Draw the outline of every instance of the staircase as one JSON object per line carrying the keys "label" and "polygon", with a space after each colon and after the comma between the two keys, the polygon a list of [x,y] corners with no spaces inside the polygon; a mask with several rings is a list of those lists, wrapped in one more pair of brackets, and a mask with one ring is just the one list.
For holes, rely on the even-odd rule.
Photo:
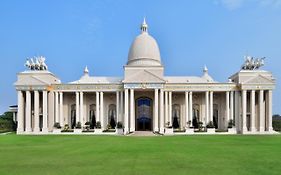
{"label": "staircase", "polygon": [[132,136],[156,136],[153,132],[149,131],[135,131],[135,132],[130,135]]}

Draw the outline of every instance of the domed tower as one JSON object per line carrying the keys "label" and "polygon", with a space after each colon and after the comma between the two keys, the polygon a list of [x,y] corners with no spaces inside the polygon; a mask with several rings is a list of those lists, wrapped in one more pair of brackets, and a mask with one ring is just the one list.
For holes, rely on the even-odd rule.
{"label": "domed tower", "polygon": [[160,81],[163,82],[163,67],[161,61],[160,51],[158,45],[156,41],[153,37],[149,35],[148,30],[148,26],[145,19],[144,19],[142,24],[141,25],[141,34],[137,36],[131,45],[128,56],[128,60],[126,65],[124,67],[125,74],[124,78],[124,82],[131,83],[129,82],[142,83],[152,83],[152,82],[156,83]]}

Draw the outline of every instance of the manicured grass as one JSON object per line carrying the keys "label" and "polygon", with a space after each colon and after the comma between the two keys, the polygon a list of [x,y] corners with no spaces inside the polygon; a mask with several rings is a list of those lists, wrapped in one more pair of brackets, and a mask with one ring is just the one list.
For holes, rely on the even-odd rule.
{"label": "manicured grass", "polygon": [[275,174],[281,175],[281,136],[191,136],[151,137],[133,137],[111,136],[19,136],[11,134],[0,136],[0,174],[3,175],[23,174],[32,175],[58,174],[63,175],[79,174],[83,175],[88,174],[96,175],[101,174],[107,174],[130,175],[137,174],[144,175],[148,174],[155,175],[175,175],[180,174],[184,175],[189,174],[199,175],[222,174],[228,175],[235,174],[243,175],[258,174],[266,175]]}

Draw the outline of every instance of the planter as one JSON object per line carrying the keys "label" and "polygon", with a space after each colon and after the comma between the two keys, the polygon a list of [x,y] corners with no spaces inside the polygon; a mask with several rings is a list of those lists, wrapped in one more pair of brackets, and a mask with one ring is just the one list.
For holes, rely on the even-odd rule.
{"label": "planter", "polygon": [[55,134],[60,134],[61,133],[61,129],[55,128],[53,130],[54,135]]}
{"label": "planter", "polygon": [[186,128],[186,129],[185,133],[188,134],[194,134],[194,128],[188,128],[190,127]]}
{"label": "planter", "polygon": [[74,129],[74,133],[77,134],[81,134],[82,133],[82,129]]}
{"label": "planter", "polygon": [[237,133],[236,128],[228,128],[228,133],[232,134],[236,134]]}
{"label": "planter", "polygon": [[116,132],[117,135],[124,135],[124,131],[123,128],[117,128],[115,132]]}
{"label": "planter", "polygon": [[96,129],[94,130],[96,134],[102,134],[102,132],[103,134],[102,129]]}
{"label": "planter", "polygon": [[207,133],[214,134],[215,134],[215,128],[207,128]]}
{"label": "planter", "polygon": [[173,128],[165,128],[165,133],[163,134],[168,135],[173,135],[174,133],[174,132]]}

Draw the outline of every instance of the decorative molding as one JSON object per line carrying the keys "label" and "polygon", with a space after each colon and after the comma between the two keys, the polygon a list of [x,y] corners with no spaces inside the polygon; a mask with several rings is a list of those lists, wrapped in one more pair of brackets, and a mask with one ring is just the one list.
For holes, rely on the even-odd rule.
{"label": "decorative molding", "polygon": [[157,83],[125,83],[124,86],[125,89],[161,89],[163,88],[163,84]]}

